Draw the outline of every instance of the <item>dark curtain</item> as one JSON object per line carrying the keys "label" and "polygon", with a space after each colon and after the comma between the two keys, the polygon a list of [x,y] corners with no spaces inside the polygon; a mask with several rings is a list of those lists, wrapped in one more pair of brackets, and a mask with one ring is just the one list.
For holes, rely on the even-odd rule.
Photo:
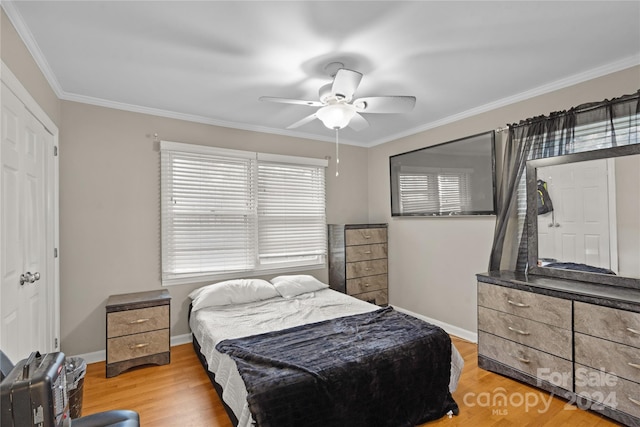
{"label": "dark curtain", "polygon": [[551,113],[547,116],[534,117],[509,126],[508,137],[505,148],[497,195],[498,211],[488,271],[506,270],[515,271],[525,271],[527,259],[526,225],[529,220],[526,216],[526,207],[525,168],[526,160],[556,156],[613,147],[640,143],[640,90],[634,94],[600,102],[585,104],[564,111]]}

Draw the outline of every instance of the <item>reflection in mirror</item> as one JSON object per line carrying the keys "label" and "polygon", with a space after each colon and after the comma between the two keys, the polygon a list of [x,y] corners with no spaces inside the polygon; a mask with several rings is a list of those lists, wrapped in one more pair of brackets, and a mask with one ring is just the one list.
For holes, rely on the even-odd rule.
{"label": "reflection in mirror", "polygon": [[616,284],[624,278],[633,279],[620,285],[636,287],[640,278],[640,153],[639,146],[611,149],[529,161],[527,167],[529,218],[536,218],[529,222],[529,264],[530,272],[604,283]]}
{"label": "reflection in mirror", "polygon": [[542,266],[553,267],[559,263],[578,263],[600,268],[606,273],[611,271],[620,276],[640,278],[640,155],[592,160],[537,168],[537,179],[540,207],[538,217],[538,257]]}

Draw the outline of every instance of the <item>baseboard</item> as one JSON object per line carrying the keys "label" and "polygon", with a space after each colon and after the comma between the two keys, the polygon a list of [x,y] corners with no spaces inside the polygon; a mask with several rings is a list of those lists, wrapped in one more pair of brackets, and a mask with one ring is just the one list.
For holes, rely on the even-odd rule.
{"label": "baseboard", "polygon": [[[87,364],[99,362],[102,362],[106,360],[106,350],[101,350],[94,352],[88,353],[75,355],[72,357],[79,357],[85,360]],[[192,342],[192,338],[191,333],[174,336],[170,337],[170,347],[186,344]]]}
{"label": "baseboard", "polygon": [[400,307],[394,305],[393,307],[398,311],[412,316],[433,324],[438,326],[445,330],[448,333],[455,336],[474,343],[477,343],[477,332],[472,332],[462,328],[434,319],[415,313]]}

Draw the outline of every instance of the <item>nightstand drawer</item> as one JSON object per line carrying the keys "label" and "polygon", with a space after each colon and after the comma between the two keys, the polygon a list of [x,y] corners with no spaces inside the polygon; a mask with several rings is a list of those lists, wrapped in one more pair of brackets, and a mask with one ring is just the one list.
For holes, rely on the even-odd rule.
{"label": "nightstand drawer", "polygon": [[137,358],[170,351],[169,344],[170,340],[168,328],[160,330],[125,336],[109,339],[107,343],[107,359],[110,363],[114,363]]}
{"label": "nightstand drawer", "polygon": [[572,335],[571,330],[560,328],[517,316],[483,307],[478,307],[478,329],[519,343],[530,347],[539,349],[546,352],[563,358],[569,360],[572,358]]}
{"label": "nightstand drawer", "polygon": [[346,246],[346,262],[354,262],[366,260],[378,259],[387,258],[387,243],[381,244],[364,245],[354,246]]}
{"label": "nightstand drawer", "polygon": [[483,332],[479,332],[478,338],[478,353],[533,376],[567,390],[571,390],[573,383],[573,366],[570,361],[546,353],[488,333]]}
{"label": "nightstand drawer", "polygon": [[354,279],[348,279],[346,282],[346,286],[347,294],[351,295],[378,290],[387,289],[388,287],[388,280],[386,274],[381,274],[383,275],[378,275],[358,278]]}
{"label": "nightstand drawer", "polygon": [[381,243],[385,243],[387,240],[387,228],[363,228],[361,229],[349,229],[345,230],[345,242],[347,246],[358,245],[363,245]]}
{"label": "nightstand drawer", "polygon": [[571,329],[571,301],[514,289],[482,283],[478,283],[478,305],[500,311],[535,320],[566,329]]}
{"label": "nightstand drawer", "polygon": [[580,302],[575,302],[574,307],[574,325],[575,331],[639,348],[640,348],[640,313],[636,313],[623,310]]}
{"label": "nightstand drawer", "polygon": [[367,276],[379,275],[387,273],[387,259],[379,259],[381,260],[364,261],[349,263],[346,264],[346,278],[349,279]]}
{"label": "nightstand drawer", "polygon": [[154,307],[107,313],[107,338],[111,338],[115,337],[168,328],[169,326],[169,305]]}

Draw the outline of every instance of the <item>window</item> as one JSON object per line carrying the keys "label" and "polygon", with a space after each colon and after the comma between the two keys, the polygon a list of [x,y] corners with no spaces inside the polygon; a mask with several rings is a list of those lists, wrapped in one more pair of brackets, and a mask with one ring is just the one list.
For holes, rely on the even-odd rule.
{"label": "window", "polygon": [[425,212],[435,212],[450,213],[463,212],[469,210],[470,202],[470,171],[463,169],[445,169],[410,167],[402,167],[398,176],[400,200],[400,214],[407,214]]}
{"label": "window", "polygon": [[270,272],[281,272],[324,267],[326,262],[325,160],[265,154],[162,141],[161,147],[162,284],[173,284],[218,279]]}

